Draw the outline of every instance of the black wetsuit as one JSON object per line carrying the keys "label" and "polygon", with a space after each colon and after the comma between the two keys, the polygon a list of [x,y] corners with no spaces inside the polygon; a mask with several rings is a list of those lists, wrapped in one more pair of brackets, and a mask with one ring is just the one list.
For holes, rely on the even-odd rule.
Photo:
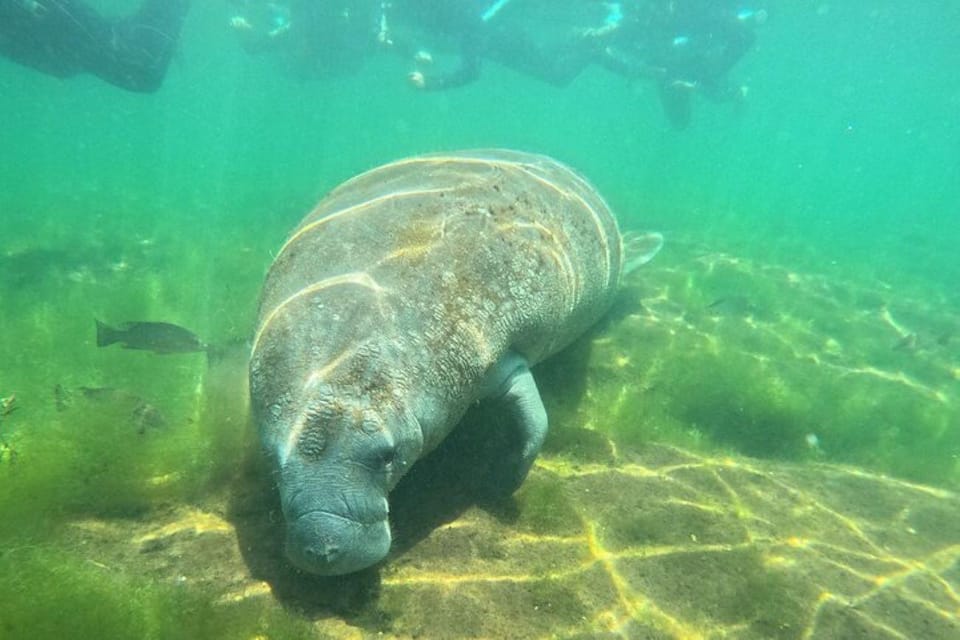
{"label": "black wetsuit", "polygon": [[458,66],[449,71],[424,74],[423,89],[436,90],[458,87],[471,83],[480,77],[481,62],[486,46],[486,26],[483,20],[483,13],[494,0],[409,0],[394,0],[390,5],[394,16],[403,21],[416,25],[426,32],[441,34],[455,41],[459,50],[460,61]]}
{"label": "black wetsuit", "polygon": [[737,18],[736,7],[731,3],[700,0],[686,0],[682,2],[671,2],[674,11],[662,15],[651,62],[664,67],[669,78],[698,83],[712,92],[718,89],[724,76],[754,43],[754,32]]}
{"label": "black wetsuit", "polygon": [[19,63],[58,77],[67,77],[82,73],[90,73],[112,84],[131,91],[152,92],[160,87],[175,48],[183,21],[191,0],[145,0],[137,13],[132,16],[118,19],[106,18],[79,0],[0,0],[0,54]]}
{"label": "black wetsuit", "polygon": [[376,49],[376,40],[382,0],[232,0],[237,6],[236,19],[242,20],[242,26],[235,25],[242,47],[250,54],[272,53],[279,54],[289,70],[299,77],[308,79],[353,73],[359,71],[366,57]]}
{"label": "black wetsuit", "polygon": [[[424,74],[422,89],[444,89],[462,86],[476,80],[480,75],[482,58],[486,57],[508,67],[558,86],[566,85],[594,60],[595,54],[590,43],[573,35],[574,25],[559,25],[571,31],[561,37],[541,37],[540,29],[543,25],[535,23],[538,13],[550,15],[550,5],[558,0],[537,4],[528,0],[500,3],[495,0],[445,0],[441,4],[434,0],[392,0],[391,5],[403,20],[415,23],[423,30],[453,38],[460,52],[460,64],[447,72]],[[517,20],[517,9],[523,18],[530,19],[530,24]]]}
{"label": "black wetsuit", "polygon": [[695,91],[715,101],[739,98],[739,89],[728,84],[727,73],[754,44],[755,36],[749,24],[738,17],[736,3],[725,0],[652,0],[624,4],[628,16],[608,47],[601,62],[609,69],[627,76],[652,78],[657,81],[662,102],[669,120],[676,128],[684,128],[690,123],[692,112],[692,96]]}

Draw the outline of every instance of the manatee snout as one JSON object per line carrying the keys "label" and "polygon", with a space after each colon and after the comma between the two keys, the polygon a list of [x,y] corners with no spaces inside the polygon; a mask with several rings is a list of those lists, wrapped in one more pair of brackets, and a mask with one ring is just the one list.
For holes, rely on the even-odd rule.
{"label": "manatee snout", "polygon": [[331,513],[318,510],[306,513],[293,520],[288,520],[285,549],[288,559],[301,570],[320,575],[340,575],[359,571],[375,564],[387,555],[392,540],[387,519],[371,523],[364,523]]}
{"label": "manatee snout", "polygon": [[290,467],[299,466],[295,463],[282,471],[281,496],[286,528],[285,552],[289,560],[301,570],[320,575],[341,575],[361,570],[375,564],[386,556],[390,549],[391,539],[388,517],[388,501],[383,492],[374,485],[353,482],[352,486],[342,477],[328,475],[320,482],[309,480],[312,474],[292,473]]}

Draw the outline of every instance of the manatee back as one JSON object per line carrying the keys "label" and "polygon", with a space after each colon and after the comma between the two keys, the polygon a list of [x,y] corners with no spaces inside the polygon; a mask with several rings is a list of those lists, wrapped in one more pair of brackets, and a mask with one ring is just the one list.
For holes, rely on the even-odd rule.
{"label": "manatee back", "polygon": [[[401,160],[359,175],[333,190],[296,228],[275,259],[263,289],[254,353],[290,369],[322,371],[332,382],[343,376],[364,377],[369,389],[425,388],[470,403],[484,372],[510,348],[536,363],[569,343],[608,309],[620,278],[622,244],[614,216],[598,193],[576,172],[545,156],[500,150],[427,155]],[[372,372],[371,358],[394,370]],[[360,359],[364,364],[351,367],[344,362]]]}

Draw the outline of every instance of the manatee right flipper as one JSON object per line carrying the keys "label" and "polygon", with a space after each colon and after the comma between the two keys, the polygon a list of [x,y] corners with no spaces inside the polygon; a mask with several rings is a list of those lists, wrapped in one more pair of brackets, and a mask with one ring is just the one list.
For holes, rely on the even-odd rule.
{"label": "manatee right flipper", "polygon": [[519,451],[512,451],[504,457],[504,465],[495,465],[498,477],[489,479],[499,493],[509,494],[517,489],[526,477],[544,442],[548,428],[547,414],[526,358],[510,350],[489,371],[484,385],[489,391],[486,398],[497,405],[512,424],[520,441]]}

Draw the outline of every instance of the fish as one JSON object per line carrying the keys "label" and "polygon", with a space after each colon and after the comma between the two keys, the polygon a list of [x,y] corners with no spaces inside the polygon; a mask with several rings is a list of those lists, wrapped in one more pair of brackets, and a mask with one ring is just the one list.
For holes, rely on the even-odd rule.
{"label": "fish", "polygon": [[118,343],[125,349],[144,350],[163,355],[181,353],[206,352],[209,346],[188,329],[171,323],[143,321],[126,322],[117,327],[112,327],[96,319],[96,338],[98,347],[105,347]]}
{"label": "fish", "polygon": [[81,401],[80,406],[111,407],[123,412],[128,410],[132,425],[138,434],[143,435],[149,430],[160,429],[167,425],[167,421],[161,410],[135,393],[120,388],[110,387],[99,387],[81,386],[74,389],[67,389],[58,383],[53,390],[55,405],[58,412],[63,412],[71,408],[77,400]]}
{"label": "fish", "polygon": [[913,351],[917,349],[918,345],[918,337],[916,333],[908,333],[899,338],[898,341],[892,346],[892,350],[897,351]]}
{"label": "fish", "polygon": [[4,398],[0,398],[0,417],[4,417],[13,413],[18,408],[16,404],[16,395],[14,394]]}
{"label": "fish", "polygon": [[712,315],[727,315],[744,317],[754,315],[758,312],[758,308],[748,296],[735,294],[720,297],[714,300],[705,307]]}

